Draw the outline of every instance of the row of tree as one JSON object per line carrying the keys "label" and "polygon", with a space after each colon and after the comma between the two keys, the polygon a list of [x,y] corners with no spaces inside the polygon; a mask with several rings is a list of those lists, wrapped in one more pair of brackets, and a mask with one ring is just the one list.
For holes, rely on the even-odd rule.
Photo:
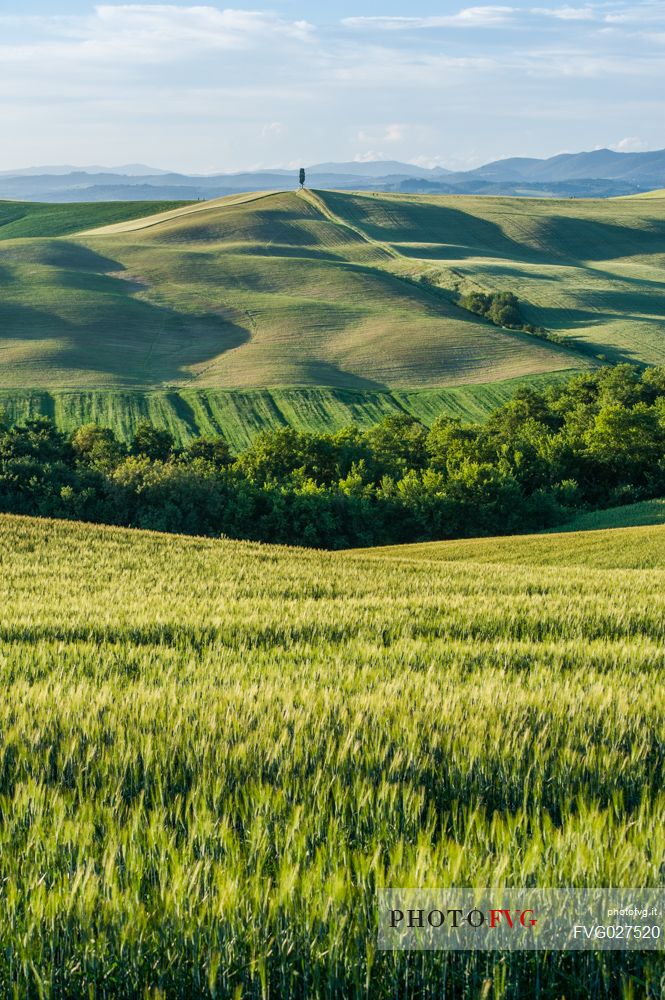
{"label": "row of tree", "polygon": [[481,425],[467,426],[443,416],[429,429],[406,413],[389,417],[368,431],[350,427],[333,434],[302,433],[290,428],[261,434],[246,452],[234,457],[224,439],[199,439],[179,450],[168,432],[143,422],[128,445],[118,440],[110,429],[86,424],[67,436],[44,417],[13,427],[0,424],[0,510],[7,512],[70,518],[161,530],[335,548],[534,530],[556,525],[581,508],[610,506],[665,494],[665,368],[641,370],[623,365],[584,374],[541,392],[525,387]]}

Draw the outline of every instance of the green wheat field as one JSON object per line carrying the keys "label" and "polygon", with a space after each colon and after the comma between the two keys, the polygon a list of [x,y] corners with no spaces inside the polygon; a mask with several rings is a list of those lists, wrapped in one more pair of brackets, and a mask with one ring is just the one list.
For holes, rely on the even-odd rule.
{"label": "green wheat field", "polygon": [[361,552],[329,553],[4,516],[0,518],[0,732],[0,996],[21,998],[441,998],[658,998],[663,992],[663,963],[655,954],[385,954],[375,950],[375,891],[380,886],[661,886],[665,859],[665,525],[446,543]]}

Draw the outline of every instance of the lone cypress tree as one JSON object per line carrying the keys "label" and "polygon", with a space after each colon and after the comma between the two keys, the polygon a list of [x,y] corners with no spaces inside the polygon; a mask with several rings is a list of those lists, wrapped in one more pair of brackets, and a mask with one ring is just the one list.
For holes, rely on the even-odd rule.
{"label": "lone cypress tree", "polygon": [[301,189],[303,188],[305,183],[306,177],[306,173],[304,168],[300,168],[299,175],[299,181]]}

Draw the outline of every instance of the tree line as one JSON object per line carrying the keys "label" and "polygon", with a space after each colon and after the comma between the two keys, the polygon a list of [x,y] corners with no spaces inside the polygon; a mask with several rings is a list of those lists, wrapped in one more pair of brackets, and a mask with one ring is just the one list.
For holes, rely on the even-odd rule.
{"label": "tree line", "polygon": [[243,454],[234,456],[223,438],[199,438],[179,449],[169,432],[143,421],[128,444],[120,441],[110,429],[87,423],[68,435],[43,416],[12,427],[0,420],[0,511],[178,532],[330,548],[365,546],[537,530],[557,525],[581,510],[606,507],[665,495],[665,368],[639,369],[628,364],[591,371],[543,390],[521,387],[510,402],[495,410],[485,423],[468,426],[451,417],[440,417],[429,429],[407,413],[392,415],[367,431],[351,426],[334,433],[307,433],[288,428],[262,433]]}

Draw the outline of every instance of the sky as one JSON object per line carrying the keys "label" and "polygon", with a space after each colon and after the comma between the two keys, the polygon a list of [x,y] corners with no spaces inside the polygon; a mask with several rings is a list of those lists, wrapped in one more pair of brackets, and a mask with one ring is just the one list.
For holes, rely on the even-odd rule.
{"label": "sky", "polygon": [[604,147],[627,151],[665,148],[665,0],[561,4],[555,0],[467,5],[449,0],[330,0],[216,3],[89,2],[85,0],[4,0],[0,9],[0,170],[47,164],[106,165],[137,163],[186,172],[210,173],[349,160],[392,159],[462,170],[511,155],[545,156]]}

